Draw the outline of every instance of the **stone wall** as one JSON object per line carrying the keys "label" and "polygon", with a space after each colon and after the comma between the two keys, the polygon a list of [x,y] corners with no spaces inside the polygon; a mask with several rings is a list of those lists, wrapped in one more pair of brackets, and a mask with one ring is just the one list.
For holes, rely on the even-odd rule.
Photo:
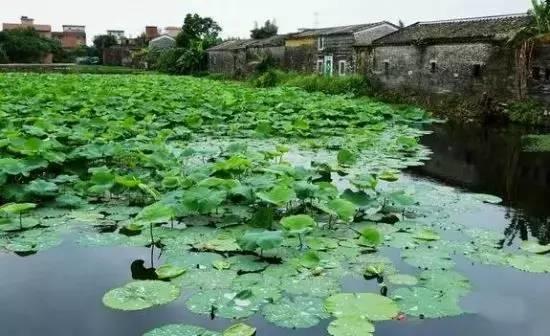
{"label": "stone wall", "polygon": [[488,43],[462,43],[460,44],[446,44],[423,46],[406,45],[392,46],[379,46],[374,48],[367,63],[371,73],[376,77],[385,88],[394,90],[402,88],[406,88],[436,94],[468,94],[470,98],[480,98],[484,96],[501,100],[507,100],[514,97],[516,93],[515,84],[515,65],[514,50]]}
{"label": "stone wall", "polygon": [[231,77],[240,77],[248,75],[254,72],[258,63],[267,57],[271,57],[274,61],[276,66],[283,67],[285,56],[285,49],[284,45],[279,47],[263,47],[232,50],[214,50],[208,52],[208,68],[210,73],[222,74]]}
{"label": "stone wall", "polygon": [[550,44],[537,44],[534,49],[532,56],[530,74],[528,82],[528,92],[531,97],[544,102],[550,105]]}
{"label": "stone wall", "polygon": [[302,73],[311,73],[316,71],[317,53],[317,46],[306,46],[294,47],[287,47],[284,58],[283,68],[288,71],[292,71]]}

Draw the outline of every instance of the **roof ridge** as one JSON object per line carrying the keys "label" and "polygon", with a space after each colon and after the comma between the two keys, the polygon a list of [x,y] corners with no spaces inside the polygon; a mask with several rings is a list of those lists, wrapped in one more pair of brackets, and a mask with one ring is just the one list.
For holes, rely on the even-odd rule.
{"label": "roof ridge", "polygon": [[516,14],[494,15],[490,16],[472,17],[466,18],[448,19],[444,20],[426,21],[421,21],[414,24],[421,25],[437,24],[448,23],[471,22],[479,21],[493,20],[524,17],[528,17],[530,15],[527,13],[514,13]]}

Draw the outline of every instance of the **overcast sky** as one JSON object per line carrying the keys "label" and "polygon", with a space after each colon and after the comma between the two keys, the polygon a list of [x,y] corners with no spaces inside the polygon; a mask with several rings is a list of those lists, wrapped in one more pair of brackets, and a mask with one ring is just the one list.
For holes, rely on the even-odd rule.
{"label": "overcast sky", "polygon": [[181,26],[186,13],[196,13],[214,18],[223,28],[223,37],[247,37],[256,20],[261,22],[271,18],[276,19],[282,33],[291,32],[302,27],[314,27],[317,21],[319,27],[364,23],[382,20],[388,20],[396,23],[400,19],[409,24],[419,21],[525,12],[530,6],[530,0],[296,0],[85,0],[16,0],[0,6],[0,22],[18,22],[21,15],[25,15],[35,18],[36,23],[51,24],[54,30],[60,30],[62,24],[78,24],[87,26],[88,44],[93,36],[103,33],[108,29],[126,30],[126,35],[136,36],[141,33],[146,25],[167,26]]}

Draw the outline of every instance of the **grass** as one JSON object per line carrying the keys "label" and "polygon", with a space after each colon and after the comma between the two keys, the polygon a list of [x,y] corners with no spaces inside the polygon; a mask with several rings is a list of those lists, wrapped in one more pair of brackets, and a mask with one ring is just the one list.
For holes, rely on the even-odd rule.
{"label": "grass", "polygon": [[144,74],[149,72],[142,70],[119,66],[88,65],[48,64],[32,64],[26,65],[22,64],[15,67],[0,67],[0,73],[21,72],[44,73],[54,73],[77,74]]}

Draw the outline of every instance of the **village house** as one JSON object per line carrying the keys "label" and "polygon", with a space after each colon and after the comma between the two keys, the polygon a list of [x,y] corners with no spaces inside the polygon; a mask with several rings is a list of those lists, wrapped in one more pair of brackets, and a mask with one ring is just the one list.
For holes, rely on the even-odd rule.
{"label": "village house", "polygon": [[368,45],[373,41],[383,36],[398,30],[400,28],[387,21],[382,22],[336,27],[317,29],[303,29],[298,33],[289,35],[286,41],[285,68],[289,70],[308,73],[315,72],[321,73],[329,76],[336,75],[344,75],[355,72],[357,67],[357,63],[355,58],[354,45]]}
{"label": "village house", "polygon": [[279,35],[265,39],[255,40],[251,39],[243,40],[230,40],[222,43],[207,50],[208,54],[208,68],[211,73],[225,74],[226,76],[237,77],[252,73],[260,62],[269,59],[275,66],[282,67],[285,56],[285,43],[286,35]]}
{"label": "village house", "polygon": [[175,38],[169,35],[161,35],[149,41],[149,48],[154,49],[166,49],[173,48],[176,46],[176,42]]}
{"label": "village house", "polygon": [[86,37],[85,26],[81,25],[62,25],[62,32],[53,32],[51,37],[60,41],[62,48],[67,49],[77,49],[81,47],[86,45]]}
{"label": "village house", "polygon": [[[515,14],[498,16],[458,19],[428,22],[419,22],[374,41],[371,46],[356,45],[356,53],[366,66],[362,70],[365,75],[375,77],[385,89],[404,91],[408,90],[440,96],[457,94],[467,98],[476,100],[505,101],[521,97],[527,86],[535,87],[533,80],[544,82],[550,87],[550,57],[541,62],[538,54],[550,55],[547,50],[544,54],[540,46],[535,48],[532,61],[536,65],[532,70],[528,68],[530,61],[524,59],[515,39],[524,28],[530,24],[532,18],[525,14]],[[529,81],[522,80],[521,74],[526,69],[531,72]]]}

